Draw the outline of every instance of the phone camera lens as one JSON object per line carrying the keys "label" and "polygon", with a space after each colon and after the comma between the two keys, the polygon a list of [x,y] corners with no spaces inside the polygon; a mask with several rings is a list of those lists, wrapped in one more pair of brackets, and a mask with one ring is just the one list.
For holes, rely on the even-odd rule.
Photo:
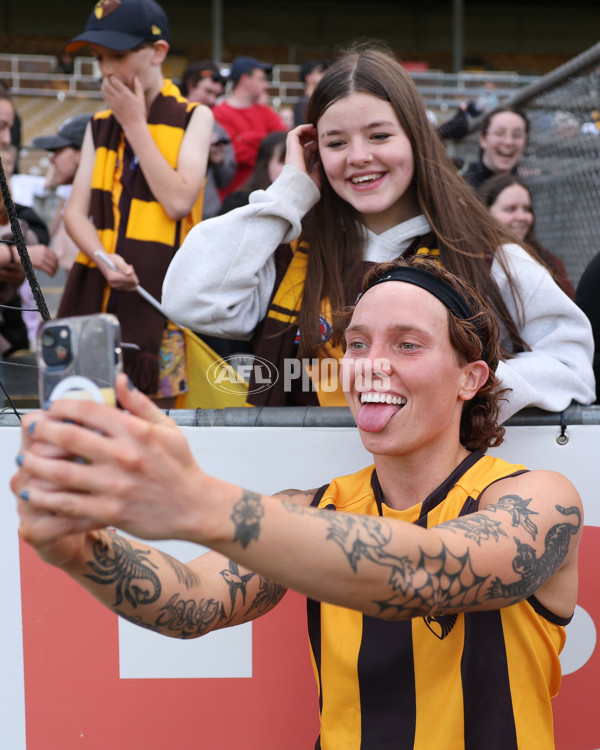
{"label": "phone camera lens", "polygon": [[49,347],[53,346],[56,340],[53,332],[49,330],[43,333],[42,338],[42,342],[43,346]]}

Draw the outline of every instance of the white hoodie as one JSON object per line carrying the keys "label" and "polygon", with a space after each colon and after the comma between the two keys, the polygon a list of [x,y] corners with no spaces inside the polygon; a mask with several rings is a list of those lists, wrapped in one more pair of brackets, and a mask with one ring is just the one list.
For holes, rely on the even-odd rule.
{"label": "white hoodie", "polygon": [[[266,315],[275,280],[274,252],[280,244],[290,242],[300,235],[302,218],[319,201],[320,193],[311,178],[295,167],[286,164],[277,180],[266,190],[252,193],[249,204],[219,217],[202,222],[192,229],[168,269],[163,286],[163,304],[170,319],[197,332],[226,338],[249,339],[257,325]],[[503,387],[512,389],[500,412],[502,422],[526,406],[557,412],[564,410],[573,401],[587,405],[595,399],[595,386],[592,366],[593,338],[590,324],[584,313],[557,286],[548,272],[519,245],[509,244],[501,249],[523,305],[524,318],[519,333],[531,349],[499,364],[497,372]],[[373,262],[390,261],[399,256],[415,238],[432,231],[424,216],[418,216],[379,235],[368,231],[364,259]],[[506,276],[499,262],[494,259],[491,272],[515,321],[520,321]],[[508,349],[509,343],[503,331],[503,342]]]}

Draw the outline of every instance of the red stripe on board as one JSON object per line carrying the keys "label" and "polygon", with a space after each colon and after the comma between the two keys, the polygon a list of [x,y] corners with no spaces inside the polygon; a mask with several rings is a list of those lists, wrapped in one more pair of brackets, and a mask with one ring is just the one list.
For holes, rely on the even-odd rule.
{"label": "red stripe on board", "polygon": [[118,676],[118,636],[117,619],[64,574],[41,562],[27,545],[21,545],[27,750],[106,750],[131,750],[139,747],[154,750],[175,746],[180,750],[196,750],[200,747],[253,750],[284,747],[288,750],[304,750],[313,746],[318,732],[317,698],[307,645],[305,599],[290,592],[277,610],[253,625],[253,679],[212,679],[120,680]]}
{"label": "red stripe on board", "polygon": [[[589,659],[580,669],[563,677],[559,694],[553,702],[555,725],[556,750],[593,750],[600,747],[600,719],[598,715],[600,664],[600,600],[598,584],[598,571],[600,567],[600,527],[585,526],[580,547],[579,560],[579,585],[578,604],[592,617],[596,629],[597,639],[594,651]],[[569,625],[566,627],[567,641],[570,635]]]}

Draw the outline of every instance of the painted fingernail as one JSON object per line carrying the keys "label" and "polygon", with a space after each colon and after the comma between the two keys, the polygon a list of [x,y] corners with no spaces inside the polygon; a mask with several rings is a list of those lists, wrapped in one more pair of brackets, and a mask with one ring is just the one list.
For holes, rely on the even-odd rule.
{"label": "painted fingernail", "polygon": [[16,462],[19,467],[22,466],[24,459],[24,454],[18,454],[16,458]]}
{"label": "painted fingernail", "polygon": [[36,426],[36,422],[32,422],[29,426],[28,428],[28,432],[31,434],[33,434]]}
{"label": "painted fingernail", "polygon": [[19,498],[24,501],[28,501],[29,499],[29,492],[25,489],[19,493]]}

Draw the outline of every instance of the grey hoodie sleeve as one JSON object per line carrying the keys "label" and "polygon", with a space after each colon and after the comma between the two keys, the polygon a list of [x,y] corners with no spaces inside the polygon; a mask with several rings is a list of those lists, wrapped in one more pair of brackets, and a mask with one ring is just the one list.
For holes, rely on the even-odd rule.
{"label": "grey hoodie sleeve", "polygon": [[523,307],[520,316],[512,298],[505,273],[496,259],[492,266],[492,273],[498,284],[508,307],[515,320],[521,320],[520,334],[531,349],[499,363],[497,372],[503,387],[511,389],[501,407],[501,422],[525,407],[535,407],[555,412],[563,411],[573,401],[582,404],[593,403],[595,396],[595,383],[592,365],[593,353],[593,338],[590,324],[584,313],[575,304],[556,284],[548,272],[519,246],[512,244],[503,247],[505,261],[515,282]]}

